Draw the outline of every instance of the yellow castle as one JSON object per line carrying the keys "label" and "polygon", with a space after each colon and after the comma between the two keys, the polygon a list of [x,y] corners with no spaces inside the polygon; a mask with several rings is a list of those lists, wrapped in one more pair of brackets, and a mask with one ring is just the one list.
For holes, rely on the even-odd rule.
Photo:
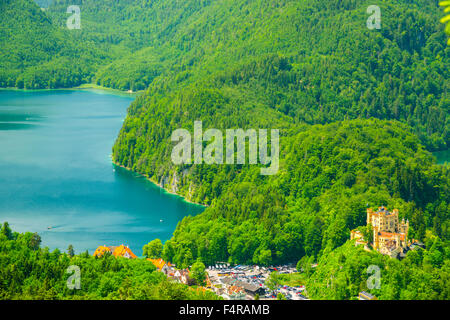
{"label": "yellow castle", "polygon": [[[402,255],[409,244],[407,237],[410,222],[403,219],[399,223],[398,210],[394,209],[391,213],[382,206],[375,212],[370,208],[367,209],[367,224],[371,224],[373,229],[373,240],[372,247],[380,253],[394,257]],[[361,232],[357,230],[351,230],[351,239],[356,239],[356,244],[362,244],[367,245],[367,241],[364,240]]]}

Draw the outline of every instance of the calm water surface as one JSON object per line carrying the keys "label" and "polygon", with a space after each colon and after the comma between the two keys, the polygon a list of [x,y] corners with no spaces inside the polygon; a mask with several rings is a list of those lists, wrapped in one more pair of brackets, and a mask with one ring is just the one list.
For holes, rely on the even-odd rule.
{"label": "calm water surface", "polygon": [[43,241],[42,245],[65,250],[71,243],[77,253],[88,249],[91,255],[98,245],[114,245],[127,244],[138,255],[142,254],[142,246],[154,238],[169,239],[178,222],[186,215],[194,215],[203,211],[203,207],[187,203],[179,197],[168,194],[142,177],[120,168],[114,167],[110,160],[111,149],[120,129],[132,98],[93,90],[87,91],[60,90],[50,91],[0,91],[0,222],[8,221],[14,230],[19,232],[30,231],[39,233]]}

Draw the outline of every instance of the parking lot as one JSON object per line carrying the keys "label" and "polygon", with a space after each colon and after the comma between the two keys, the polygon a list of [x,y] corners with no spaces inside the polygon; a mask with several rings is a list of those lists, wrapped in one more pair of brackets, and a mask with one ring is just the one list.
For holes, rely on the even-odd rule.
{"label": "parking lot", "polygon": [[[228,264],[217,264],[213,266],[209,266],[206,270],[210,279],[213,288],[221,288],[216,291],[225,298],[229,298],[226,292],[226,289],[233,285],[240,284],[244,289],[248,286],[243,285],[243,283],[258,287],[262,290],[258,290],[259,299],[276,299],[278,294],[281,293],[287,300],[307,300],[304,295],[305,287],[301,286],[292,287],[288,286],[280,286],[274,290],[270,290],[265,283],[271,272],[277,271],[281,274],[298,272],[295,268],[291,266],[264,267],[256,266],[237,265],[232,267]],[[246,291],[246,299],[251,300],[255,299],[255,294],[253,294],[247,290],[242,291]],[[255,287],[249,286],[254,290],[255,290]]]}

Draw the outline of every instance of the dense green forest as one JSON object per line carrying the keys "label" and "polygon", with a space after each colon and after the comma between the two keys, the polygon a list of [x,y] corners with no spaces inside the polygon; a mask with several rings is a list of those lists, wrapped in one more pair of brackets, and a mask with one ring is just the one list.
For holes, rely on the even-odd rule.
{"label": "dense green forest", "polygon": [[[398,208],[403,216],[412,222],[411,237],[423,240],[427,228],[448,243],[449,181],[448,167],[438,166],[421,144],[431,149],[445,147],[448,140],[448,60],[443,27],[433,17],[439,13],[437,6],[425,1],[384,3],[383,28],[379,31],[365,30],[365,2],[333,1],[322,7],[322,1],[296,2],[235,1],[228,3],[213,3],[214,10],[205,11],[205,19],[196,19],[195,35],[190,35],[192,45],[184,49],[188,55],[202,55],[185,71],[162,75],[155,79],[144,94],[133,103],[113,151],[114,161],[144,175],[193,201],[210,205],[200,216],[184,218],[164,248],[164,257],[178,264],[188,264],[199,257],[206,263],[225,260],[237,263],[269,264],[294,261],[304,256],[320,257],[327,249],[332,250],[345,243],[352,228],[364,224],[366,206],[385,205]],[[280,172],[272,177],[261,177],[257,167],[201,165],[175,167],[170,160],[170,135],[177,127],[192,130],[194,120],[202,120],[204,128],[278,128],[282,131]],[[408,100],[423,95],[433,100],[428,108],[418,100]],[[439,89],[433,94],[425,88],[434,80]],[[424,123],[423,112],[430,116],[434,107],[438,113]],[[216,30],[220,15],[221,32],[211,33],[212,24]],[[433,80],[418,77],[434,74]]]}
{"label": "dense green forest", "polygon": [[[427,228],[447,241],[449,237],[449,167],[434,164],[435,159],[421,146],[419,141],[406,126],[396,122],[370,119],[339,122],[331,124],[286,130],[280,142],[280,171],[274,176],[261,176],[258,167],[246,165],[196,165],[189,168],[177,167],[173,169],[178,176],[178,192],[197,202],[204,202],[211,205],[201,214],[194,217],[186,217],[179,224],[172,239],[165,243],[163,257],[179,265],[188,264],[199,257],[206,263],[227,260],[237,263],[271,264],[295,261],[305,255],[318,257],[327,249],[333,249],[345,243],[352,228],[365,224],[365,208],[382,204],[399,209],[401,216],[411,220],[410,238],[423,239]],[[146,161],[139,161],[133,169],[152,176],[152,172],[162,172],[158,155],[166,154],[171,145],[168,139],[165,143],[157,146],[161,149]],[[153,111],[154,116],[146,120],[157,125],[167,119],[161,114]],[[160,125],[155,133],[163,136],[170,122],[165,126]],[[164,114],[178,123],[177,117],[165,109]],[[136,139],[136,147],[150,148]],[[115,154],[120,155],[128,149],[116,149]],[[141,140],[152,141],[151,135]],[[182,108],[179,113],[187,113]]]}
{"label": "dense green forest", "polygon": [[[150,262],[143,259],[135,259],[117,258],[111,255],[106,255],[100,258],[91,256],[86,252],[75,256],[70,246],[66,252],[60,252],[57,248],[51,253],[47,247],[40,248],[40,238],[38,234],[29,232],[21,234],[12,231],[6,222],[0,228],[0,299],[49,300],[61,299],[90,300],[112,299],[131,300],[190,300],[219,299],[216,295],[209,291],[196,290],[185,285],[168,280],[162,272],[157,272],[155,266]],[[80,288],[70,289],[67,282],[76,286],[76,282],[68,278],[76,274],[71,269],[67,272],[69,266],[78,266],[80,271]]]}
{"label": "dense green forest", "polygon": [[[3,49],[0,58],[0,86],[12,86],[28,88],[45,88],[68,87],[91,82],[99,85],[125,90],[143,90],[150,86],[149,95],[154,96],[157,91],[171,94],[200,82],[223,91],[237,91],[232,95],[242,95],[240,103],[257,103],[287,116],[296,124],[322,124],[346,119],[367,118],[393,119],[410,124],[429,150],[446,149],[449,143],[448,52],[444,27],[438,20],[443,14],[438,5],[426,0],[381,2],[382,29],[370,31],[366,26],[368,1],[334,0],[292,1],[288,0],[178,1],[106,0],[101,2],[93,0],[53,0],[44,12],[30,0],[9,0],[1,3],[2,33],[0,39]],[[68,5],[79,5],[81,9],[81,30],[67,30]]]}
{"label": "dense green forest", "polygon": [[[372,292],[379,300],[450,300],[450,289],[449,285],[450,277],[450,253],[441,240],[430,233],[426,239],[427,250],[420,249],[409,251],[405,259],[401,261],[372,252],[368,252],[350,242],[335,250],[327,253],[318,261],[318,266],[315,270],[311,268],[305,270],[306,284],[309,296],[313,299],[335,299],[339,300],[356,298],[359,292],[364,290]],[[379,288],[367,289],[367,279],[376,274],[368,266],[376,266],[380,268],[379,281]],[[376,286],[375,280],[369,279],[369,283]]]}
{"label": "dense green forest", "polygon": [[73,87],[90,81],[90,77],[95,66],[100,65],[107,56],[93,42],[85,42],[81,43],[72,38],[72,34],[58,28],[53,24],[48,16],[30,0],[5,0],[0,3],[0,18],[1,22],[0,37],[0,87],[14,87],[31,89],[48,88]]}
{"label": "dense green forest", "polygon": [[[29,0],[20,0],[21,11],[8,0],[1,4],[2,31],[0,43],[8,49],[0,53],[0,85],[30,88],[54,88],[89,83],[125,90],[146,90],[131,105],[113,151],[114,162],[147,176],[164,187],[208,207],[201,215],[184,218],[178,225],[172,238],[164,243],[162,257],[182,267],[188,266],[198,259],[207,264],[222,261],[268,265],[308,259],[319,262],[319,268],[311,275],[310,296],[317,298],[351,298],[361,286],[364,266],[373,262],[393,271],[385,274],[382,289],[373,293],[387,299],[448,299],[448,279],[450,228],[450,166],[437,165],[430,151],[447,149],[450,142],[449,123],[449,51],[444,26],[438,21],[444,14],[436,2],[424,0],[389,0],[381,2],[382,24],[380,31],[366,28],[368,1],[346,0],[229,0],[134,0],[76,1],[56,0],[43,12]],[[192,129],[195,120],[203,120],[203,128],[280,129],[280,171],[274,176],[261,176],[258,165],[174,165],[169,158],[173,145],[169,137],[178,128]],[[409,237],[427,242],[427,253],[412,253],[403,261],[394,261],[375,253],[363,252],[348,242],[350,230],[365,224],[365,208],[381,206],[399,209],[400,215],[411,222]],[[82,15],[80,30],[65,30],[68,4],[80,4]],[[335,274],[334,291],[325,292],[331,274]],[[20,17],[24,21],[21,29],[14,28]],[[405,269],[404,277],[394,278]]]}
{"label": "dense green forest", "polygon": [[373,251],[369,253],[360,246],[356,247],[353,240],[334,250],[327,250],[319,260],[317,266],[312,265],[313,257],[303,257],[297,264],[298,273],[284,274],[273,271],[266,282],[271,288],[280,285],[288,285],[293,286],[306,285],[308,297],[312,299],[342,300],[351,299],[356,300],[360,291],[370,291],[380,300],[448,300],[450,296],[450,288],[448,284],[450,280],[450,263],[448,246],[445,246],[440,238],[428,232],[425,237],[426,249],[418,247],[407,252],[406,257],[400,260],[381,255]]}

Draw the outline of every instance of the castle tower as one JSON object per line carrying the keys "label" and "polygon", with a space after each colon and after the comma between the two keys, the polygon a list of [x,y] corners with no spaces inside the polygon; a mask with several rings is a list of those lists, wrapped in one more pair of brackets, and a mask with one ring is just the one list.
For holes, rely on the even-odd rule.
{"label": "castle tower", "polygon": [[376,227],[373,227],[373,246],[375,250],[378,250],[379,248],[379,230],[378,226],[374,226]]}
{"label": "castle tower", "polygon": [[366,224],[372,224],[372,218],[373,212],[372,208],[367,208],[367,219]]}

